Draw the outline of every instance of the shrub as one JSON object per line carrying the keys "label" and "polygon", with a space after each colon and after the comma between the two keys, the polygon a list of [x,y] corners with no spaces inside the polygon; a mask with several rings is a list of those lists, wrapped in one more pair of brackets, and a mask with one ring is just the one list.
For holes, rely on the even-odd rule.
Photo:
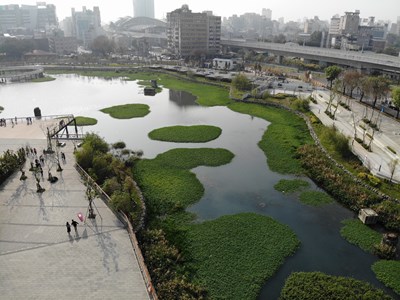
{"label": "shrub", "polygon": [[131,196],[125,191],[115,191],[111,196],[111,205],[114,209],[119,210],[126,212],[132,211],[133,209],[133,203],[131,200]]}
{"label": "shrub", "polygon": [[233,78],[232,83],[233,87],[241,91],[250,91],[252,88],[252,84],[248,78],[243,74],[239,74]]}
{"label": "shrub", "polygon": [[361,173],[358,173],[357,177],[366,181],[371,185],[375,187],[379,187],[381,185],[382,181],[378,178],[370,174],[368,174],[364,172],[359,172]]}
{"label": "shrub", "polygon": [[143,231],[140,238],[143,254],[153,282],[154,282],[159,299],[206,299],[206,291],[199,286],[188,282],[188,280],[179,273],[183,267],[182,255],[176,247],[170,244],[168,240],[166,239],[164,231],[160,229],[154,229]]}
{"label": "shrub", "polygon": [[13,173],[17,170],[25,163],[26,159],[25,153],[25,149],[21,148],[16,152],[9,150],[5,151],[3,155],[1,156],[0,157],[0,184],[1,184]]}
{"label": "shrub", "polygon": [[387,149],[393,153],[393,154],[397,154],[397,153],[392,147],[388,146],[387,145]]}
{"label": "shrub", "polygon": [[126,146],[125,142],[121,141],[115,143],[111,146],[115,149],[122,149],[126,148]]}
{"label": "shrub", "polygon": [[324,139],[332,144],[335,150],[342,158],[346,158],[351,157],[352,153],[349,144],[348,138],[341,133],[337,131],[338,130],[334,127],[324,127],[320,138]]}
{"label": "shrub", "polygon": [[315,98],[310,95],[307,99],[308,100],[311,102],[314,102],[312,103],[317,104],[317,100],[315,99],[313,99]]}
{"label": "shrub", "polygon": [[341,203],[356,211],[363,207],[367,207],[373,204],[378,203],[381,199],[375,194],[363,187],[354,183],[353,178],[346,173],[335,166],[316,145],[305,145],[300,147],[298,152],[300,156],[303,167],[307,170],[308,175],[319,185]]}
{"label": "shrub", "polygon": [[269,91],[265,91],[262,95],[262,99],[266,100],[270,98],[271,96],[270,92]]}
{"label": "shrub", "polygon": [[309,105],[309,100],[305,99],[297,99],[293,101],[291,105],[292,109],[303,112],[308,112],[310,108]]}
{"label": "shrub", "polygon": [[394,259],[396,255],[396,247],[381,243],[378,243],[374,245],[374,254],[378,256],[379,258],[387,260]]}
{"label": "shrub", "polygon": [[322,122],[314,115],[313,114],[310,118],[310,122],[313,124],[319,124]]}
{"label": "shrub", "polygon": [[400,225],[400,204],[392,201],[390,200],[385,200],[380,203],[373,205],[372,208],[378,213],[378,217],[381,222],[386,225],[387,228],[391,230],[399,231]]}

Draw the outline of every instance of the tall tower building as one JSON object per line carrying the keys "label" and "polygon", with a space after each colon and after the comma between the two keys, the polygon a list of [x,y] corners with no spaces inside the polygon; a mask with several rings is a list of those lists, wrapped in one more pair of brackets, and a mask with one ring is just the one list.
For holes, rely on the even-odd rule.
{"label": "tall tower building", "polygon": [[270,9],[263,8],[262,11],[262,16],[269,20],[272,20],[272,10]]}
{"label": "tall tower building", "polygon": [[78,40],[82,41],[85,47],[89,46],[94,39],[98,36],[102,34],[101,21],[100,12],[99,7],[94,7],[93,11],[88,9],[84,6],[82,8],[82,12],[78,12],[73,8],[71,9],[72,15],[72,30],[73,36],[75,36]]}
{"label": "tall tower building", "polygon": [[345,35],[348,34],[352,35],[356,35],[358,31],[358,27],[360,23],[360,12],[361,11],[357,10],[353,13],[354,12],[345,12],[345,15],[341,17],[340,22],[340,26],[341,34]]}
{"label": "tall tower building", "polygon": [[133,0],[134,16],[135,17],[143,17],[154,18],[154,0]]}
{"label": "tall tower building", "polygon": [[194,55],[205,55],[214,54],[218,52],[220,48],[221,26],[221,16],[212,16],[212,12],[194,13],[191,11],[187,5],[183,5],[180,9],[167,13],[168,33],[167,31],[168,41],[168,47],[171,52],[181,57],[186,57]]}

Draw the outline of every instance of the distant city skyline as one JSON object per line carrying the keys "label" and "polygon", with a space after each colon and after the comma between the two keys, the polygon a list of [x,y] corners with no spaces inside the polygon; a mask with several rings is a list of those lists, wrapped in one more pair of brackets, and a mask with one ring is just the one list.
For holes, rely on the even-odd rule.
{"label": "distant city skyline", "polygon": [[[304,18],[310,19],[317,15],[322,20],[329,20],[335,14],[343,15],[345,11],[351,11],[360,10],[360,16],[363,18],[374,16],[376,20],[389,20],[395,23],[400,13],[400,5],[399,0],[384,0],[378,1],[352,0],[341,0],[325,2],[321,4],[311,0],[296,1],[292,0],[272,0],[268,1],[250,0],[227,5],[226,2],[206,0],[199,1],[193,0],[154,0],[155,13],[155,17],[159,19],[165,18],[167,13],[180,7],[184,4],[188,4],[190,9],[194,12],[211,11],[216,15],[224,17],[229,17],[235,14],[240,15],[247,13],[254,13],[261,14],[263,8],[272,9],[272,19],[277,20],[283,16],[285,22],[301,20]],[[60,21],[66,17],[71,16],[71,8],[73,7],[79,11],[84,5],[88,9],[93,9],[93,6],[99,6],[101,15],[102,23],[108,23],[111,21],[117,21],[119,17],[133,16],[133,0],[118,0],[114,1],[96,0],[54,0],[45,2],[48,4],[55,4],[57,11],[57,15]],[[36,5],[37,0],[21,0],[17,2],[14,0],[0,0],[0,5],[17,4]]]}

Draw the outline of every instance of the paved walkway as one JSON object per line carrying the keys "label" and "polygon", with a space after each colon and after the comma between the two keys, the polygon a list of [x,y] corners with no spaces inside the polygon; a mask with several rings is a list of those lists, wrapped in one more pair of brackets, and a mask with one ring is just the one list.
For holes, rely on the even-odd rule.
{"label": "paved walkway", "polygon": [[[387,178],[391,178],[391,171],[389,166],[392,161],[399,158],[400,152],[400,125],[398,121],[375,110],[373,117],[373,121],[378,123],[380,130],[375,133],[371,146],[372,152],[367,151],[359,144],[354,142],[352,146],[355,153],[363,163],[372,173],[381,177]],[[329,91],[325,90],[318,90],[314,92],[314,97],[318,103],[316,104],[310,103],[311,109],[314,113],[325,125],[330,126],[334,124],[337,129],[345,135],[352,139],[354,136],[354,122],[355,120],[357,131],[357,136],[362,139],[363,129],[358,125],[367,112],[368,120],[371,116],[373,110],[354,99],[350,100],[351,112],[340,106],[339,106],[335,116],[336,120],[334,121],[324,113],[328,103],[329,95]],[[395,181],[400,182],[400,160],[393,177]],[[396,151],[396,155],[388,149],[388,146]],[[366,136],[365,140],[368,144],[370,139]],[[370,128],[367,133],[372,134],[372,130]],[[332,106],[332,110],[336,109]]]}
{"label": "paved walkway", "polygon": [[[60,149],[66,154],[66,163],[62,164],[63,172],[55,172],[56,167],[50,158],[46,158],[44,169],[44,177],[39,184],[47,190],[43,194],[36,193],[36,184],[32,173],[28,171],[32,157],[28,158],[25,169],[28,177],[26,181],[19,181],[20,171],[13,175],[0,189],[0,299],[7,299],[89,299],[149,299],[143,279],[127,232],[122,224],[101,200],[95,199],[97,218],[93,221],[88,219],[85,224],[80,222],[77,233],[67,234],[65,223],[74,219],[78,221],[77,213],[81,212],[86,216],[88,203],[85,197],[85,187],[74,167],[73,145],[68,141],[66,146]],[[14,127],[0,127],[0,153],[7,149],[16,149],[27,145],[41,152],[46,146],[46,141],[38,120],[34,125],[19,124]],[[53,184],[46,180],[49,166],[53,175],[60,179]]]}

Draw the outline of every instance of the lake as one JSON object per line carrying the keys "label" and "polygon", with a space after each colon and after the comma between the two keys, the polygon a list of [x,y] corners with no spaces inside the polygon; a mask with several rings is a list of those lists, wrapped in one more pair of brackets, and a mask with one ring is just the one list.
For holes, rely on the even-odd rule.
{"label": "lake", "polygon": [[[230,164],[219,167],[199,167],[193,170],[204,186],[205,193],[202,199],[187,210],[197,214],[198,222],[217,218],[223,215],[245,212],[253,212],[272,217],[280,222],[288,225],[297,235],[301,242],[301,248],[287,260],[274,277],[265,284],[258,299],[277,299],[286,278],[294,271],[319,271],[332,275],[350,276],[354,278],[370,282],[377,287],[387,290],[375,277],[370,266],[378,259],[345,241],[340,235],[341,221],[355,216],[352,212],[335,203],[319,207],[313,207],[302,204],[296,195],[286,195],[277,191],[273,187],[279,180],[295,178],[269,171],[264,154],[257,145],[268,125],[267,121],[234,112],[225,107],[203,107],[196,104],[194,97],[187,93],[165,89],[154,97],[144,96],[142,87],[135,82],[116,79],[109,80],[71,75],[57,75],[55,81],[40,83],[21,83],[0,85],[0,103],[5,109],[1,115],[3,118],[33,116],[33,108],[39,107],[43,116],[50,115],[71,114],[97,118],[98,125],[79,129],[79,133],[94,132],[110,143],[124,141],[131,150],[143,150],[145,158],[153,158],[158,154],[173,148],[196,148],[200,147],[225,148],[234,153],[235,157]],[[175,125],[200,125],[203,124],[213,125],[222,128],[222,135],[214,141],[201,144],[159,142],[151,140],[147,136],[150,131],[157,128]],[[128,103],[142,103],[150,106],[151,113],[143,118],[124,120],[116,120],[98,110],[103,108]],[[311,181],[307,179],[312,185],[313,189],[318,189]]]}

